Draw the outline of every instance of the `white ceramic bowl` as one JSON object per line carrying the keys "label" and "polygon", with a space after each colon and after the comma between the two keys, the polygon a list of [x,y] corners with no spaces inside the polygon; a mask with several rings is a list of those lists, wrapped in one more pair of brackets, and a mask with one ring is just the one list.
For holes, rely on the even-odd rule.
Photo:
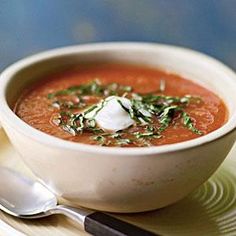
{"label": "white ceramic bowl", "polygon": [[[49,51],[32,56],[15,63],[4,71],[0,77],[0,117],[1,123],[12,143],[21,155],[22,159],[35,174],[58,195],[65,198],[75,205],[79,205],[100,210],[114,212],[140,212],[160,208],[173,203],[183,198],[210,177],[226,157],[235,141],[236,113],[236,76],[234,72],[221,63],[207,56],[191,50],[165,45],[142,43],[102,43],[68,47]],[[10,109],[25,87],[40,76],[63,67],[79,63],[101,62],[103,61],[129,63],[147,65],[171,71],[199,83],[218,94],[225,102],[229,110],[229,120],[224,126],[211,133],[193,140],[175,144],[144,148],[112,148],[73,143],[43,133],[31,127],[21,120]]]}

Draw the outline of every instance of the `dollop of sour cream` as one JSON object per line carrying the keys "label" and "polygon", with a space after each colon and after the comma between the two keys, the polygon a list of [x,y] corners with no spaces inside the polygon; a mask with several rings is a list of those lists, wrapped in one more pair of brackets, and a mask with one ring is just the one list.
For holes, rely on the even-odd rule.
{"label": "dollop of sour cream", "polygon": [[129,99],[123,97],[115,96],[110,96],[106,98],[106,99],[99,103],[95,109],[85,115],[85,118],[91,118],[95,119],[96,122],[101,129],[113,132],[120,131],[118,130],[123,130],[134,124],[135,122],[130,116],[128,112],[124,109],[127,108],[128,110],[131,106],[131,103]]}

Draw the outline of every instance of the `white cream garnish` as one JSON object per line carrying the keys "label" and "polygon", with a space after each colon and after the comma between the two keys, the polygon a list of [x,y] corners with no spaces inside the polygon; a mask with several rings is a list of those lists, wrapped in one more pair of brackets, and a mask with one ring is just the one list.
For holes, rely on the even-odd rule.
{"label": "white cream garnish", "polygon": [[99,126],[104,130],[108,130],[114,132],[125,129],[134,124],[134,120],[131,118],[129,114],[122,106],[126,107],[128,110],[131,106],[131,103],[129,99],[122,97],[115,96],[112,96],[108,97],[103,101],[98,104],[96,108],[89,113],[87,113],[85,117],[89,118],[93,117],[98,125]]}

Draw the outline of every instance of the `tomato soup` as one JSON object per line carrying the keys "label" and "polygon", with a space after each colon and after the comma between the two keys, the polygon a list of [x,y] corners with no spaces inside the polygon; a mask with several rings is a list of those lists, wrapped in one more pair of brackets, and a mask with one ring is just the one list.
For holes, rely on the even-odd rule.
{"label": "tomato soup", "polygon": [[156,146],[181,142],[200,137],[221,127],[227,120],[227,109],[224,103],[216,94],[197,84],[178,75],[149,67],[117,64],[100,64],[96,65],[80,65],[46,76],[32,86],[26,89],[15,105],[14,111],[21,119],[33,127],[50,135],[70,141],[95,145],[127,147],[133,147]]}

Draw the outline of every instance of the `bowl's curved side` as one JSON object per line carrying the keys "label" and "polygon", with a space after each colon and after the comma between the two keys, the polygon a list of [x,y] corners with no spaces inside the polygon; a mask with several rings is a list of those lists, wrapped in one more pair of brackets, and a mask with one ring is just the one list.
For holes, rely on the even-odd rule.
{"label": "bowl's curved side", "polygon": [[54,192],[61,197],[65,198],[72,204],[109,212],[139,212],[151,210],[163,207],[182,199],[211,176],[225,158],[233,145],[235,138],[235,133],[231,132],[217,140],[199,146],[184,150],[163,154],[143,155],[139,155],[131,157],[122,156],[98,155],[88,152],[62,149],[56,149],[48,145],[41,144],[13,130],[9,127],[4,126],[13,144],[19,152],[23,160],[43,183],[44,183]]}

